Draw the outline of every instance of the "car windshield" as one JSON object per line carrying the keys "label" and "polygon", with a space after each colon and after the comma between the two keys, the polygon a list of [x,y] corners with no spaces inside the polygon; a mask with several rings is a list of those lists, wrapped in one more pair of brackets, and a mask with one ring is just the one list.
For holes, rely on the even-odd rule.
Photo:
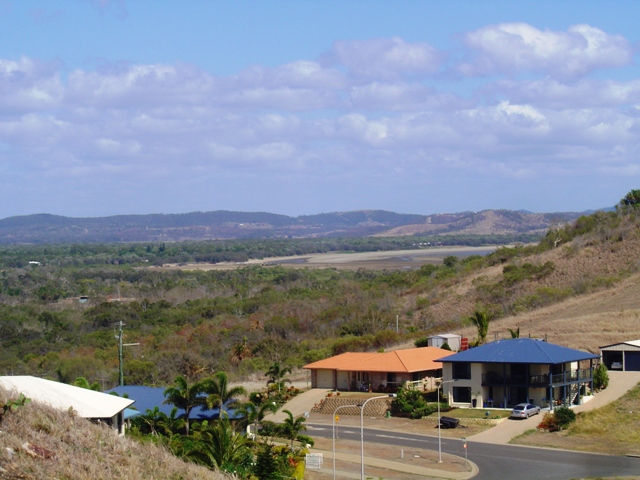
{"label": "car windshield", "polygon": [[524,410],[524,406],[517,406],[512,410]]}

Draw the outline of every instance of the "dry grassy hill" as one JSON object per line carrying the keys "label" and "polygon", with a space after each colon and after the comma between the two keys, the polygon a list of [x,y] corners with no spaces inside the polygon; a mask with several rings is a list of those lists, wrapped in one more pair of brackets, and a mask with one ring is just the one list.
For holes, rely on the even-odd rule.
{"label": "dry grassy hill", "polygon": [[[476,336],[476,329],[465,325],[464,318],[480,306],[488,307],[498,318],[490,323],[488,339],[510,337],[509,329],[520,327],[520,336],[546,337],[554,343],[598,353],[598,347],[626,340],[640,339],[640,231],[633,217],[620,219],[614,228],[603,223],[591,232],[543,253],[506,259],[494,266],[486,268],[427,295],[407,296],[406,303],[421,302],[428,306],[418,311],[426,325],[433,325],[433,330],[442,333],[443,329],[463,334],[471,339]],[[505,274],[505,267],[525,270],[525,264],[531,264],[533,269],[541,269],[546,264],[551,266],[538,277],[536,275],[510,283]]]}
{"label": "dry grassy hill", "polygon": [[[227,477],[198,466],[184,462],[164,449],[153,444],[142,444],[129,439],[116,436],[110,428],[94,424],[69,412],[58,411],[43,405],[30,403],[6,413],[0,424],[0,479],[72,479],[76,480],[119,479],[135,480],[140,479],[207,480],[221,480]],[[0,405],[4,404],[9,395],[6,391],[0,389]]]}

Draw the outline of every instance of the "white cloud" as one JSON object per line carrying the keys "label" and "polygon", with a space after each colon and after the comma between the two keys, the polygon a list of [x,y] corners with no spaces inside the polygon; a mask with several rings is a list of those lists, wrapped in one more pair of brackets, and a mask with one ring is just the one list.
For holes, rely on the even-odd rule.
{"label": "white cloud", "polygon": [[[420,196],[421,190],[403,189],[406,184],[452,185],[453,179],[465,177],[471,182],[520,182],[522,189],[542,178],[572,179],[577,175],[637,175],[637,153],[640,149],[640,79],[627,80],[572,78],[573,73],[626,64],[631,53],[625,40],[586,26],[558,33],[513,24],[471,32],[477,57],[466,65],[468,73],[526,73],[506,79],[475,78],[472,84],[456,83],[438,73],[443,56],[425,44],[411,44],[395,39],[335,43],[333,62],[302,60],[268,68],[255,66],[222,78],[189,64],[110,64],[94,71],[76,69],[64,77],[61,65],[28,58],[0,59],[0,159],[4,172],[42,180],[42,185],[58,185],[66,192],[75,189],[89,199],[101,188],[105,197],[113,196],[110,185],[127,185],[118,192],[135,205],[149,197],[163,202],[168,195],[193,196],[196,184],[205,197],[222,191],[259,197],[263,184],[286,205],[292,182],[322,193],[339,182],[345,185],[335,198],[355,198],[367,189],[352,186],[379,182],[397,186],[407,196]],[[531,79],[533,70],[546,72],[545,78]],[[246,193],[249,178],[254,179],[255,192]],[[25,182],[23,192],[35,187]],[[196,209],[220,207],[203,205]]]}
{"label": "white cloud", "polygon": [[509,98],[514,102],[534,104],[543,107],[557,109],[593,107],[612,107],[633,104],[640,101],[640,80],[622,81],[585,79],[575,82],[568,83],[546,78],[533,81],[515,81],[511,80],[496,82],[484,88],[485,93]]}
{"label": "white cloud", "polygon": [[541,30],[524,23],[506,23],[497,25],[488,26],[466,34],[465,43],[475,54],[471,61],[459,66],[459,70],[466,75],[487,75],[497,73],[513,74],[531,71],[541,71],[555,78],[569,78],[581,76],[595,70],[628,65],[633,61],[634,47],[622,36],[609,34],[597,28],[587,25],[573,25],[565,32]]}
{"label": "white cloud", "polygon": [[408,43],[398,37],[387,39],[379,39],[335,42],[328,59],[346,67],[352,75],[363,78],[383,80],[393,80],[409,76],[423,76],[436,72],[440,65],[442,60],[441,56],[436,49],[426,43]]}
{"label": "white cloud", "polygon": [[60,102],[64,89],[57,70],[60,66],[54,63],[47,64],[33,60],[23,56],[17,61],[12,60],[0,59],[0,116],[7,114],[23,113],[51,108],[55,106]]}
{"label": "white cloud", "polygon": [[384,83],[373,81],[369,83],[356,85],[349,88],[349,103],[352,108],[370,110],[411,111],[438,110],[455,110],[468,107],[470,103],[453,94],[440,92],[433,88],[421,84],[402,82]]}

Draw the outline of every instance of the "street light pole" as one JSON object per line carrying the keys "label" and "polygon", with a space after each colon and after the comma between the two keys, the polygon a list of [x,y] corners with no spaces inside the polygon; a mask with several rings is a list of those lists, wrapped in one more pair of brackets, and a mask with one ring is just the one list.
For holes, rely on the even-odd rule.
{"label": "street light pole", "polygon": [[336,419],[337,413],[341,408],[354,407],[359,407],[362,405],[356,404],[352,405],[342,405],[337,407],[334,411],[332,421],[332,433],[333,437],[332,444],[333,466],[333,480],[337,479],[336,478],[336,461],[335,446],[336,432],[335,434],[336,428]]}
{"label": "street light pole", "polygon": [[454,382],[458,379],[451,379],[453,380],[442,381],[438,383],[437,390],[437,397],[438,419],[438,463],[442,463],[441,446],[441,427],[440,404],[440,387],[445,383],[449,383]]}
{"label": "street light pole", "polygon": [[360,414],[360,422],[361,444],[361,480],[365,480],[364,471],[364,439],[363,418],[363,414],[365,406],[369,401],[378,399],[389,398],[389,397],[394,398],[398,396],[395,394],[387,394],[389,395],[379,396],[373,397],[368,399],[362,404]]}

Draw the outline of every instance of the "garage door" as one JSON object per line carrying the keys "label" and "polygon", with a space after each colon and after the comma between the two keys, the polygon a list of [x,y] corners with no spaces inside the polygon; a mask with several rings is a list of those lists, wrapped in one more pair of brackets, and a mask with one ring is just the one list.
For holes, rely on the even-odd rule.
{"label": "garage door", "polygon": [[348,390],[349,386],[348,381],[348,372],[344,371],[338,371],[338,389],[341,390]]}
{"label": "garage door", "polygon": [[334,371],[332,370],[318,370],[317,375],[317,382],[318,388],[334,389],[333,379]]}
{"label": "garage door", "polygon": [[625,371],[640,371],[640,352],[634,352],[626,351],[625,354],[625,360],[624,367]]}

